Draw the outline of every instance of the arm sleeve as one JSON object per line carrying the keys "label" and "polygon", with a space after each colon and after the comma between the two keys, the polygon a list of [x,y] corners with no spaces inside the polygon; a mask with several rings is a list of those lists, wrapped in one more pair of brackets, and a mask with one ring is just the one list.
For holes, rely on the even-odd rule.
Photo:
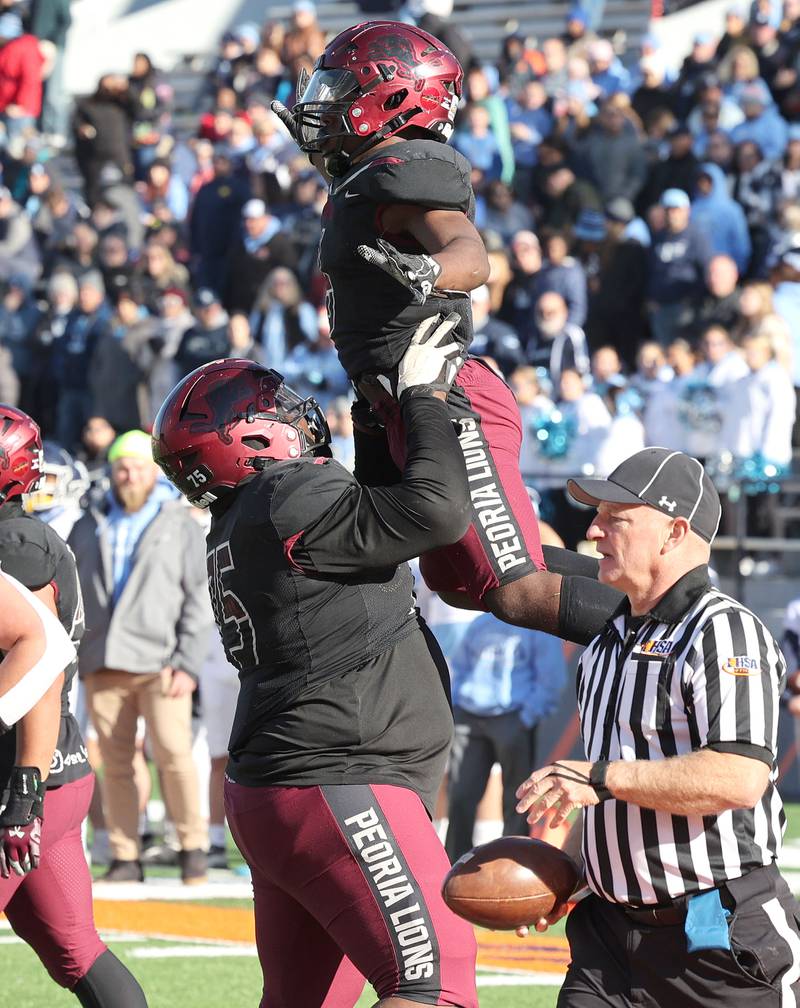
{"label": "arm sleeve", "polygon": [[299,509],[313,507],[313,488],[309,488],[301,468],[296,471],[294,493],[286,479],[278,499],[274,499],[270,517],[285,545],[291,540],[290,560],[304,572],[344,576],[365,570],[394,566],[435,548],[453,543],[464,535],[469,523],[469,499],[464,461],[445,402],[430,396],[407,397],[402,408],[407,434],[407,461],[400,484],[370,488],[360,484],[342,470],[340,491],[333,500],[329,495],[320,495],[319,504],[323,509],[304,527],[297,528]]}
{"label": "arm sleeve", "polygon": [[784,661],[776,642],[754,615],[746,610],[733,609],[718,614],[705,625],[691,649],[684,664],[684,689],[688,689],[687,709],[693,734],[700,747],[751,756],[771,766],[777,747],[777,733],[779,693],[784,672]]}
{"label": "arm sleeve", "polygon": [[597,558],[583,554],[561,547],[543,545],[543,553],[548,571],[566,576],[579,575],[597,580],[599,575],[599,562]]}
{"label": "arm sleeve", "polygon": [[357,481],[364,486],[372,487],[393,485],[401,482],[402,474],[392,459],[385,427],[377,422],[366,401],[359,399],[351,407],[355,456],[354,474]]}

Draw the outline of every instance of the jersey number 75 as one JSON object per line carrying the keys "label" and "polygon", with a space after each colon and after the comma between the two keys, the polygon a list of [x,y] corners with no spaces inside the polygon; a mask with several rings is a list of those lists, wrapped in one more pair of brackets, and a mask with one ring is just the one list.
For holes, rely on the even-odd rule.
{"label": "jersey number 75", "polygon": [[233,561],[229,540],[221,544],[207,554],[207,572],[210,596],[216,624],[220,632],[228,660],[241,671],[259,665],[253,623],[250,615],[238,596],[230,589],[225,587],[225,574],[234,569]]}

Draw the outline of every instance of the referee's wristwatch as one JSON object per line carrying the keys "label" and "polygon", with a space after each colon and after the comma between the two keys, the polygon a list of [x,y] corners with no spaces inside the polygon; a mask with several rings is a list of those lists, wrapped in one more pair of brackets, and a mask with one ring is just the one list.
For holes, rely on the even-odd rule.
{"label": "referee's wristwatch", "polygon": [[589,779],[589,783],[597,795],[601,802],[613,798],[613,796],[606,784],[606,777],[609,764],[609,760],[600,760],[593,763],[590,770]]}

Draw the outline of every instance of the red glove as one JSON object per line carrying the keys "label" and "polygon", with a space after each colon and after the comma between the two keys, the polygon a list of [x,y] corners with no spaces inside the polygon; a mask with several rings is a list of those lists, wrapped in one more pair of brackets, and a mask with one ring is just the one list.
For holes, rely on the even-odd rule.
{"label": "red glove", "polygon": [[0,876],[8,879],[12,870],[18,875],[23,875],[37,867],[39,862],[45,788],[38,767],[14,767],[0,803]]}

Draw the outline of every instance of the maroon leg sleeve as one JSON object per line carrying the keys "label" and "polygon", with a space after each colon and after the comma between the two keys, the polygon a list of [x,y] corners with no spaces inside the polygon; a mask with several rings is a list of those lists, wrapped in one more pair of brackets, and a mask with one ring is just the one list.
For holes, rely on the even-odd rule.
{"label": "maroon leg sleeve", "polygon": [[17,881],[10,898],[6,899],[6,880],[0,880],[0,907],[5,903],[5,912],[14,931],[33,948],[56,983],[70,990],[87,973],[95,961],[107,949],[94,927],[91,880],[81,841],[81,825],[87,814],[94,786],[94,776],[90,775],[78,781],[48,791],[45,799],[41,859],[38,868]]}

